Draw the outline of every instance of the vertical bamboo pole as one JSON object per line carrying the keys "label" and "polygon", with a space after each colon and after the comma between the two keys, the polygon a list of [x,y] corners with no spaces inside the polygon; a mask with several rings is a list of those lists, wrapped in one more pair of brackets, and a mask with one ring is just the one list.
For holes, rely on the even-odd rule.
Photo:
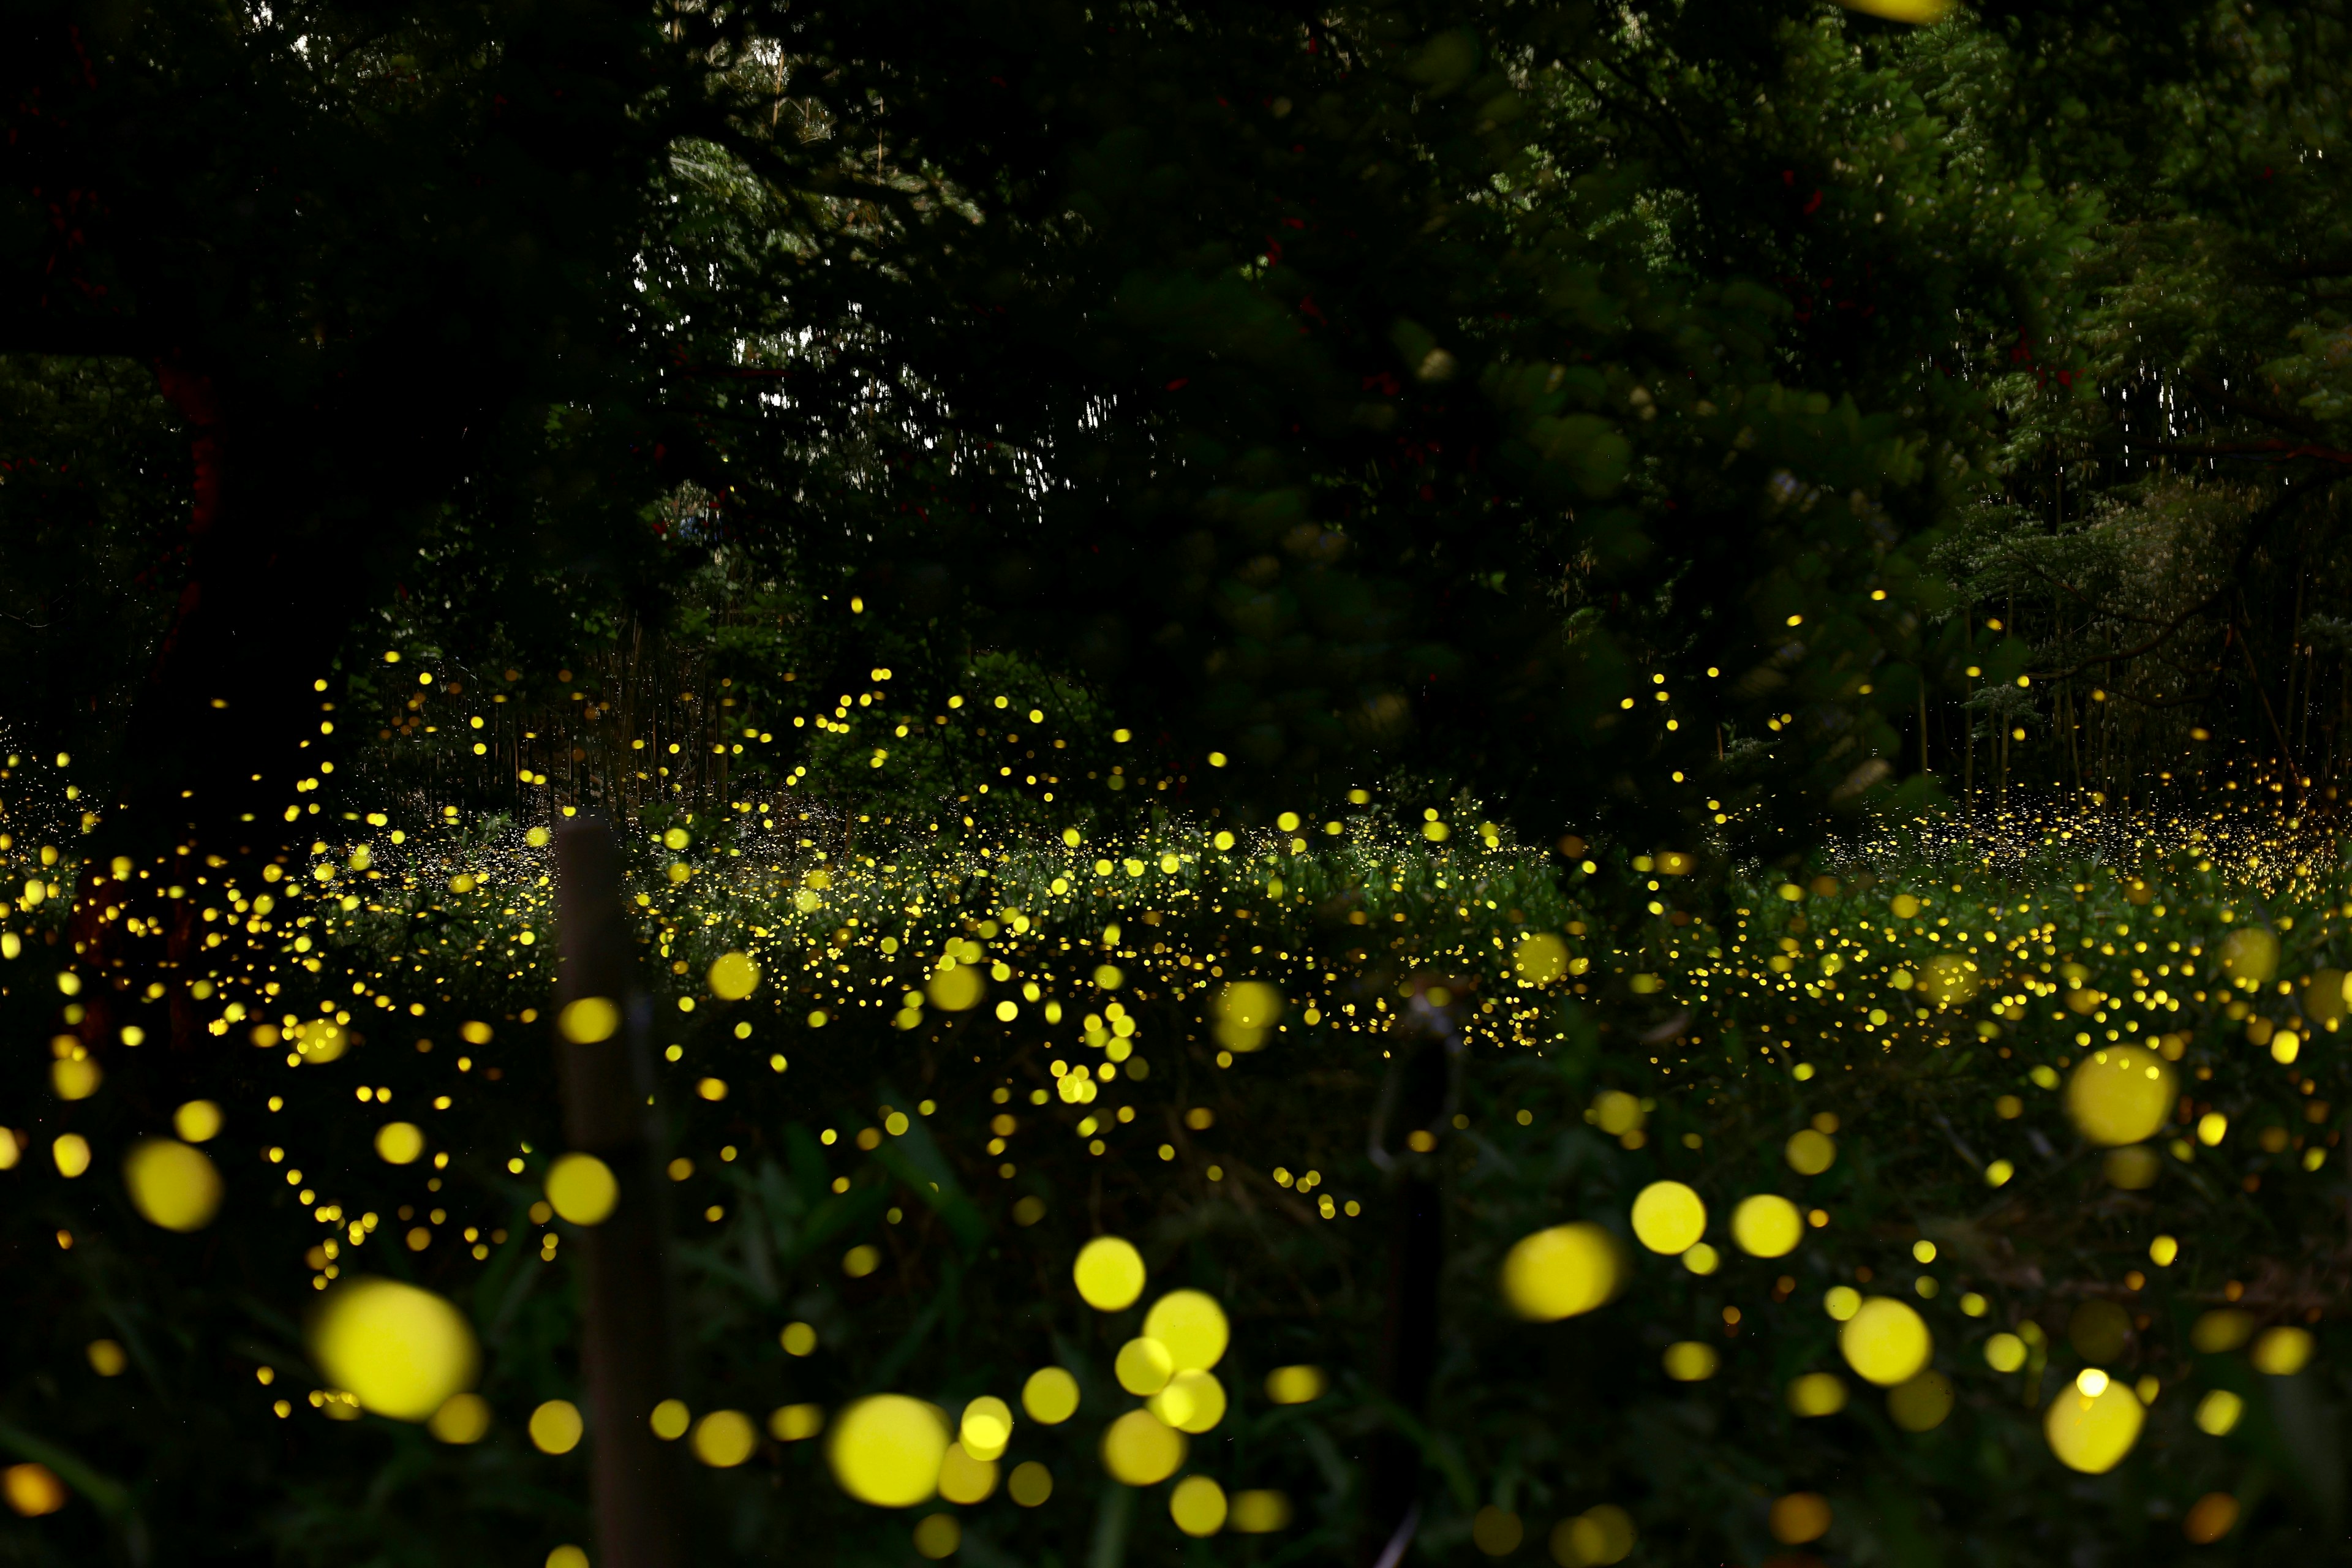
{"label": "vertical bamboo pole", "polygon": [[591,1474],[600,1568],[678,1568],[684,1558],[675,1455],[650,1429],[653,1406],[673,1393],[658,1140],[651,1109],[650,1005],[635,981],[635,942],[623,905],[621,853],[613,829],[603,818],[590,816],[559,826],[556,835],[560,934],[559,1010],[584,997],[606,997],[621,1009],[619,1031],[604,1041],[574,1042],[558,1029],[555,1049],[566,1136],[571,1147],[603,1159],[618,1179],[621,1199],[611,1216],[585,1235],[577,1250],[583,1326],[581,1362],[592,1417]]}
{"label": "vertical bamboo pole", "polygon": [[[1963,732],[1963,790],[1967,811],[1972,816],[1976,808],[1974,794],[1974,721],[1969,706],[1973,695],[1974,677],[1970,676],[1963,679],[1963,700],[1960,707]],[[1964,629],[1964,658],[1973,662],[1974,605],[1970,603],[1966,609],[1967,620]]]}
{"label": "vertical bamboo pole", "polygon": [[[1919,771],[1923,776],[1930,773],[1927,662],[1924,657],[1920,662],[1917,714],[1918,721]],[[1720,760],[1720,748],[1718,744],[1718,760]]]}
{"label": "vertical bamboo pole", "polygon": [[1370,1153],[1391,1178],[1391,1236],[1383,1333],[1378,1365],[1378,1390],[1404,1418],[1386,1425],[1372,1438],[1358,1560],[1370,1568],[1398,1568],[1412,1544],[1420,1520],[1421,1446],[1405,1426],[1421,1420],[1436,1364],[1440,1336],[1437,1288],[1444,1266],[1444,1224],[1438,1153],[1454,1096],[1454,1065],[1465,1046],[1452,1018],[1420,988],[1391,1036],[1396,1053],[1373,1127]]}

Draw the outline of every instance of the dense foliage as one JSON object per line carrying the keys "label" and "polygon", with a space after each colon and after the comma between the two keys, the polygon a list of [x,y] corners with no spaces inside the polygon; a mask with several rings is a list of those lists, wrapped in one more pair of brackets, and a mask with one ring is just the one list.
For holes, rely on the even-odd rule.
{"label": "dense foliage", "polygon": [[[1207,1288],[1232,1313],[1231,1418],[1193,1447],[1192,1471],[1292,1498],[1296,1522],[1255,1554],[1347,1552],[1366,1505],[1352,1461],[1385,1406],[1372,1379],[1395,1184],[1367,1156],[1412,981],[1449,977],[1467,1046],[1434,1164],[1445,1183],[1444,1347],[1426,1419],[1428,1552],[1456,1552],[1482,1507],[1542,1532],[1605,1503],[1626,1509],[1656,1561],[1758,1560],[1773,1498],[1825,1493],[1841,1553],[2023,1562],[2163,1539],[2208,1491],[2242,1498],[2252,1537],[2322,1527],[2338,1503],[2316,1433],[2339,1395],[2327,1352],[2300,1377],[2263,1379],[2209,1327],[2224,1305],[2299,1330],[2333,1305],[2340,1083],[2342,873],[2229,822],[2009,821],[1997,868],[1965,842],[1886,843],[1811,885],[1735,882],[1723,924],[1675,907],[1612,940],[1547,862],[1465,822],[1440,849],[1358,814],[1321,847],[1171,831],[1126,843],[832,857],[773,814],[639,859],[651,960],[677,972],[657,987],[686,1338],[677,1392],[691,1408],[837,1406],[876,1388],[908,1388],[953,1410],[1050,1363],[1076,1370],[1085,1396],[1068,1427],[1022,1426],[1008,1459],[1045,1463],[1055,1494],[1034,1511],[999,1498],[961,1511],[966,1552],[1043,1561],[1159,1560],[1184,1538],[1101,1473],[1092,1449],[1121,1400],[1108,1366],[1135,1314],[1090,1311],[1069,1287],[1070,1258],[1090,1233],[1134,1237],[1160,1288]],[[87,1556],[164,1526],[299,1561],[432,1561],[491,1542],[516,1562],[582,1534],[574,1457],[535,1454],[522,1429],[540,1401],[579,1396],[561,1223],[534,1205],[560,1139],[537,1018],[550,983],[545,851],[431,823],[322,844],[282,879],[198,891],[265,924],[265,942],[204,999],[226,1056],[110,1050],[98,1090],[41,1110],[40,1061],[19,1056],[24,1152],[8,1243],[40,1306],[16,1317],[8,1439],[97,1504],[39,1538]],[[352,1269],[417,1279],[467,1305],[486,1342],[489,1436],[453,1449],[394,1421],[329,1426],[298,1328],[311,1290]],[[1691,1184],[1713,1214],[1708,1258],[1634,1265],[1622,1303],[1556,1326],[1519,1321],[1496,1285],[1504,1250],[1538,1228],[1587,1215],[1622,1236],[1633,1194],[1661,1178]],[[834,1494],[814,1443],[777,1443],[696,1486],[705,1550],[761,1554],[783,1535],[845,1560],[896,1560],[908,1524]],[[142,1224],[102,1166],[75,1181],[49,1168],[52,1140],[79,1133],[109,1159],[200,1089],[224,1105],[222,1228],[176,1239]],[[1925,1418],[1853,1383],[1822,1303],[1839,1284],[1914,1299],[1933,1330],[1944,1404]],[[2112,1036],[2179,1065],[2171,1131],[2101,1161],[2061,1110],[2060,1085]],[[2059,1485],[2042,1412],[2084,1364],[2144,1383],[2151,1425],[2125,1469],[2089,1490]],[[1791,1256],[1747,1258],[1722,1228],[1738,1200],[1785,1193],[1816,1217]],[[33,918],[8,982],[23,1034],[54,1010],[57,922]],[[1217,1000],[1244,977],[1280,991],[1282,1021],[1237,1036]],[[446,1159],[386,1164],[378,1129],[412,1117]],[[1265,1399],[1269,1370],[1324,1367],[1331,1391],[1299,1406]],[[727,951],[756,957],[761,987],[730,1003],[702,975]],[[982,1007],[939,989],[941,961],[997,973]],[[1795,1414],[1796,1378],[1837,1377],[1842,1414]],[[1720,1362],[1696,1383],[1670,1348],[1696,1344]],[[119,1378],[91,1373],[102,1339],[129,1353]],[[814,1327],[814,1354],[778,1347],[786,1322]],[[2216,1388],[2244,1399],[2242,1417],[2214,1416]]]}

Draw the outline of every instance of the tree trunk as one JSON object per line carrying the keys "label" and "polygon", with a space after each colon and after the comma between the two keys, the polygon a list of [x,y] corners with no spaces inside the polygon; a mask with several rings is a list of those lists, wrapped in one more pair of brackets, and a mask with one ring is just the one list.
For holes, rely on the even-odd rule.
{"label": "tree trunk", "polygon": [[650,1005],[635,979],[635,943],[623,906],[621,852],[610,825],[593,817],[567,824],[556,832],[562,966],[559,981],[559,1010],[583,997],[606,997],[621,1008],[623,1026],[612,1039],[580,1044],[558,1036],[555,1047],[567,1139],[573,1149],[594,1154],[609,1165],[619,1181],[620,1200],[613,1214],[582,1240],[583,1370],[593,1417],[591,1461],[600,1568],[677,1568],[685,1559],[676,1452],[655,1437],[648,1420],[656,1405],[672,1394],[664,1194],[656,1122],[650,1111],[654,1081],[648,1040]]}

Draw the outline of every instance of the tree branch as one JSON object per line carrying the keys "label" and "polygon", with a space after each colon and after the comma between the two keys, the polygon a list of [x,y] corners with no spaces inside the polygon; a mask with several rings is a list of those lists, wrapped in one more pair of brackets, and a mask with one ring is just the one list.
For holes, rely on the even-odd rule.
{"label": "tree branch", "polygon": [[2189,376],[2186,380],[2189,387],[2200,399],[2226,411],[2239,414],[2278,429],[2287,430],[2314,440],[2323,439],[2326,432],[2318,425],[2302,416],[2252,400],[2232,392],[2208,377]]}
{"label": "tree branch", "polygon": [[2067,679],[2091,668],[2139,657],[2158,647],[2179,631],[2188,621],[2210,611],[2228,591],[2220,588],[2205,599],[2185,610],[2162,627],[2154,637],[2134,648],[2114,651],[2084,659],[2067,668],[2039,674],[2034,679],[2053,680]]}
{"label": "tree branch", "polygon": [[2352,468],[2352,452],[2315,444],[2294,445],[2274,439],[2238,443],[2218,443],[2198,446],[2159,444],[2153,449],[2169,455],[2211,458],[2243,458],[2276,463],[2308,458]]}

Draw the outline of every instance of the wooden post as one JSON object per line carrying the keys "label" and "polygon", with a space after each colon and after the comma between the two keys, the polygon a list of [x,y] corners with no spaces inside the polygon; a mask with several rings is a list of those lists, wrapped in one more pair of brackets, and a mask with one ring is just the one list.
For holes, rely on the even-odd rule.
{"label": "wooden post", "polygon": [[581,1366],[589,1403],[593,1503],[598,1543],[597,1568],[679,1568],[684,1559],[676,1454],[652,1433],[649,1416],[656,1404],[672,1394],[665,1220],[648,1037],[650,1004],[635,978],[635,942],[623,904],[621,853],[613,828],[599,816],[560,826],[555,838],[560,947],[559,1010],[583,997],[608,997],[621,1011],[619,1032],[601,1042],[575,1043],[556,1029],[555,1047],[566,1137],[572,1149],[601,1157],[617,1178],[621,1197],[613,1214],[580,1241],[578,1279],[583,1319]]}
{"label": "wooden post", "polygon": [[[1451,1017],[1419,985],[1405,1012],[1390,1032],[1394,1055],[1372,1128],[1369,1154],[1390,1177],[1387,1203],[1391,1214],[1385,1314],[1376,1382],[1381,1394],[1406,1421],[1417,1424],[1423,1415],[1439,1349],[1438,1287],[1444,1261],[1444,1220],[1437,1154],[1454,1098],[1454,1076],[1464,1043]],[[1357,1560],[1370,1568],[1398,1568],[1412,1545],[1419,1526],[1423,1456],[1418,1436],[1392,1419],[1373,1436]]]}

